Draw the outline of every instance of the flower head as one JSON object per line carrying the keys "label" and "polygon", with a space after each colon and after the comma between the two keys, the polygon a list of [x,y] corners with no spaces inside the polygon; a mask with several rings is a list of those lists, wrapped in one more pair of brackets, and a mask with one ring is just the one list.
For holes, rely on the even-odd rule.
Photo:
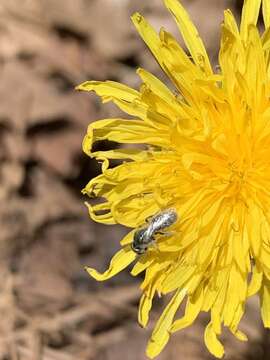
{"label": "flower head", "polygon": [[[137,69],[143,84],[139,91],[112,81],[100,82],[88,81],[78,86],[78,90],[95,91],[104,102],[112,101],[134,119],[105,119],[90,124],[83,145],[84,151],[90,156],[103,161],[102,174],[91,180],[83,191],[90,196],[103,198],[103,202],[93,205],[88,204],[90,216],[96,221],[106,224],[119,223],[134,229],[121,241],[122,248],[113,258],[108,270],[102,274],[88,267],[89,275],[100,281],[110,278],[135,260],[131,274],[135,276],[144,271],[145,278],[141,286],[142,294],[139,309],[139,323],[146,327],[154,295],[172,294],[171,299],[160,317],[147,347],[148,357],[155,357],[167,343],[171,334],[193,323],[201,311],[210,312],[211,319],[205,330],[205,343],[211,353],[218,357],[223,357],[224,349],[218,338],[223,324],[239,339],[246,340],[246,336],[237,328],[244,313],[247,297],[260,293],[261,314],[265,327],[270,327],[270,94],[270,6],[268,0],[245,0],[243,8],[240,30],[230,10],[225,11],[219,56],[219,72],[214,74],[202,41],[182,5],[176,0],[164,0],[165,5],[173,15],[191,56],[188,56],[171,35],[162,28],[158,35],[148,22],[139,14],[133,14],[132,19],[139,33],[179,93],[177,96],[155,77],[144,69]],[[156,246],[150,246],[143,255],[136,255],[131,246],[135,230],[146,223],[146,219],[167,208],[175,208],[179,220],[171,226],[169,237],[161,234],[155,236]],[[145,144],[144,148],[135,145],[108,151],[92,151],[92,145],[103,138],[124,144]],[[261,3],[263,11],[265,30],[261,36],[256,26]],[[185,316],[175,320],[177,309],[186,297]],[[123,159],[122,164],[110,169],[110,159]]]}

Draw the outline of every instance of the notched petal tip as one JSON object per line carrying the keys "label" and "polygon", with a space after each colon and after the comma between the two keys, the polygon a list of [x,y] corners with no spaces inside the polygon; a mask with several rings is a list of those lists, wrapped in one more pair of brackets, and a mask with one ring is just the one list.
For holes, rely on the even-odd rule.
{"label": "notched petal tip", "polygon": [[148,358],[153,359],[157,356],[158,356],[160,352],[161,352],[164,346],[158,343],[153,341],[149,341],[146,351],[146,354]]}
{"label": "notched petal tip", "polygon": [[136,70],[136,74],[140,76],[140,74],[141,74],[145,71],[142,67],[138,67]]}
{"label": "notched petal tip", "polygon": [[144,19],[142,15],[138,12],[135,12],[135,13],[131,15],[131,19],[134,24],[136,24],[134,23],[138,24]]}
{"label": "notched petal tip", "polygon": [[75,87],[75,90],[80,91],[91,91],[93,87],[92,84],[92,82],[90,81],[86,81],[80,84]]}
{"label": "notched petal tip", "polygon": [[104,276],[105,274],[106,273],[102,274],[100,273],[95,270],[95,269],[85,266],[84,268],[90,276],[94,278],[95,280],[100,281],[106,280],[106,276]]}
{"label": "notched petal tip", "polygon": [[248,341],[248,338],[246,334],[241,331],[237,329],[238,330],[233,331],[231,330],[234,336],[239,340],[244,342]]}

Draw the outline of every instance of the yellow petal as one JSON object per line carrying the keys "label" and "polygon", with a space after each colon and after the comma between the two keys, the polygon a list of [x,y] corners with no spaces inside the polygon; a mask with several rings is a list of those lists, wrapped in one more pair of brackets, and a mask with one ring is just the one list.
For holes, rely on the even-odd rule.
{"label": "yellow petal", "polygon": [[262,287],[260,293],[261,310],[261,314],[264,325],[266,328],[270,328],[270,280],[265,277],[264,278],[262,283]]}
{"label": "yellow petal", "polygon": [[[96,158],[97,161],[104,159],[103,161],[108,161],[108,159],[114,159],[125,160],[129,159],[135,161],[146,161],[149,159],[150,155],[148,151],[144,151],[140,149],[134,149],[136,148],[132,149],[123,149],[111,150],[90,152],[86,153],[90,156]],[[85,152],[89,151],[89,147],[85,142],[85,146],[86,145],[84,150]],[[102,168],[102,173],[103,171],[108,169],[109,161],[107,165]]]}
{"label": "yellow petal", "polygon": [[250,24],[256,25],[258,19],[261,2],[261,0],[245,0],[244,3],[242,13],[240,31],[241,37],[243,40],[247,40],[248,32],[248,28]]}
{"label": "yellow petal", "polygon": [[[264,91],[263,83],[267,77],[267,71],[266,66],[265,57],[262,45],[261,38],[259,31],[254,25],[250,25],[248,29],[249,46],[247,51],[246,68],[247,75],[245,76],[249,90],[249,95],[247,98],[249,103],[253,108],[255,112],[259,105],[260,106],[262,98],[265,96]],[[249,96],[251,98],[249,101]]]}
{"label": "yellow petal", "polygon": [[158,131],[144,121],[132,119],[129,120],[117,118],[118,119],[105,119],[93,122],[88,127],[87,134],[84,139],[83,144],[83,149],[86,154],[93,156],[92,152],[92,147],[95,142],[106,139],[107,140],[114,141],[120,143],[124,143],[137,144],[141,143],[164,147],[165,146],[169,146],[169,128],[167,132],[162,131]]}
{"label": "yellow petal", "polygon": [[153,256],[149,256],[149,253],[143,254],[145,255],[140,256],[137,262],[134,266],[131,272],[132,277],[133,276],[136,276],[142,272],[151,265],[151,263],[155,260]]}
{"label": "yellow petal", "polygon": [[[107,202],[101,203],[103,204],[92,205],[87,202],[85,202],[86,207],[87,206],[89,214],[92,220],[96,221],[97,222],[106,224],[111,225],[116,223],[116,222],[113,217],[110,208],[110,204]],[[99,213],[100,211],[101,213],[101,214]]]}
{"label": "yellow petal", "polygon": [[149,313],[152,307],[152,301],[156,290],[156,286],[155,283],[153,283],[149,285],[149,286],[144,292],[140,300],[139,308],[138,313],[138,320],[139,324],[143,327],[146,327],[149,320]]}
{"label": "yellow petal", "polygon": [[136,230],[135,228],[134,230],[130,231],[120,242],[121,246],[124,246],[130,244],[133,240],[134,234]]}
{"label": "yellow petal", "polygon": [[247,336],[239,330],[238,329],[239,324],[241,320],[245,310],[245,308],[243,303],[240,303],[236,311],[235,311],[233,319],[229,327],[230,331],[241,341],[245,341],[247,340]]}
{"label": "yellow petal", "polygon": [[122,110],[130,115],[138,117],[145,120],[147,119],[147,110],[148,106],[141,101],[141,94],[137,91],[123,84],[112,81],[107,81],[103,82],[97,81],[87,81],[81,84],[75,88],[78,90],[89,91],[93,91],[102,98],[103,102],[107,102],[112,101]]}
{"label": "yellow petal", "polygon": [[93,278],[98,281],[103,281],[108,279],[120,272],[136,259],[137,255],[130,247],[131,246],[127,246],[118,252],[117,252],[111,260],[109,268],[104,273],[100,273],[94,269],[93,269],[89,267],[85,267],[85,269],[89,274]]}
{"label": "yellow petal", "polygon": [[238,340],[246,342],[247,340],[248,342],[248,338],[246,334],[239,330],[238,329],[236,330],[229,328],[232,333]]}
{"label": "yellow petal", "polygon": [[262,282],[263,277],[263,273],[257,261],[252,270],[252,277],[250,282],[248,286],[248,291],[247,295],[248,297],[252,296],[258,292],[260,290]]}
{"label": "yellow petal", "polygon": [[205,343],[208,349],[215,357],[220,358],[224,355],[224,348],[220,341],[217,338],[217,334],[214,332],[211,321],[207,326],[205,330],[204,337]]}
{"label": "yellow petal", "polygon": [[221,316],[218,308],[214,306],[211,310],[211,322],[214,333],[218,335],[221,333]]}
{"label": "yellow petal", "polygon": [[239,36],[239,32],[236,20],[234,16],[230,10],[228,9],[224,11],[224,23],[227,28],[237,37]]}
{"label": "yellow petal", "polygon": [[147,347],[147,356],[151,358],[151,359],[157,356],[162,350],[167,343],[170,337],[169,330],[176,312],[178,309],[186,294],[186,290],[181,290],[179,289],[173,297],[163,312],[156,325],[153,332],[150,340]]}
{"label": "yellow petal", "polygon": [[[160,259],[157,261],[155,261],[149,265],[147,269],[146,268],[145,278],[142,284],[141,283],[141,288],[144,289],[150,286],[151,283],[155,282],[160,288],[160,284],[164,279],[166,272],[166,270],[171,262],[172,261],[165,256],[164,256],[162,260]],[[155,254],[155,256],[153,252],[153,256],[157,257],[157,253],[154,249]],[[148,253],[151,251],[149,248]]]}
{"label": "yellow petal", "polygon": [[248,233],[249,239],[249,243],[250,241],[252,251],[255,257],[258,256],[261,250],[261,224],[263,219],[263,215],[261,211],[258,206],[255,203],[251,202],[249,209],[248,215],[247,216],[248,218],[246,222]]}
{"label": "yellow petal", "polygon": [[203,292],[200,288],[199,293],[199,295],[195,297],[194,295],[191,300],[190,296],[189,298],[186,307],[185,311],[185,315],[180,319],[175,321],[172,325],[170,330],[172,333],[180,330],[186,327],[191,325],[194,322],[201,310],[202,305],[203,301]]}
{"label": "yellow petal", "polygon": [[[262,43],[263,49],[265,52],[269,50],[270,46],[270,27],[268,27],[263,34],[261,39]],[[265,111],[268,112],[268,109]]]}
{"label": "yellow petal", "polygon": [[[185,113],[196,112],[196,103],[202,96],[199,86],[195,86],[194,82],[196,79],[205,78],[205,75],[202,69],[195,65],[180,46],[174,37],[163,29],[161,29],[159,34],[160,38],[160,61],[162,62],[161,66],[167,75],[180,91],[181,95],[177,95],[177,100],[181,102],[181,107],[185,109]],[[185,106],[185,102],[195,105],[191,107]],[[182,118],[182,110],[178,115]]]}
{"label": "yellow petal", "polygon": [[206,74],[212,74],[212,71],[209,59],[205,48],[196,28],[189,18],[189,16],[183,6],[176,0],[163,0],[166,6],[174,17],[182,35],[187,47],[191,54],[195,63],[201,68],[205,70]]}
{"label": "yellow petal", "polygon": [[[131,18],[137,30],[144,41],[157,60],[163,70],[176,86],[180,88],[188,99],[193,98],[192,91],[194,94],[194,88],[189,84],[191,79],[191,74],[201,72],[188,58],[184,51],[177,43],[172,36],[163,30],[160,33],[160,38],[154,29],[140,13],[135,13]],[[183,68],[185,68],[185,73],[183,74]]]}
{"label": "yellow petal", "polygon": [[170,104],[171,103],[178,108],[179,107],[179,103],[177,102],[175,97],[172,92],[168,89],[166,85],[152,74],[144,69],[140,68],[137,70],[137,74],[141,77],[142,81],[148,85],[151,89],[155,93],[161,98],[163,99]]}
{"label": "yellow petal", "polygon": [[226,297],[226,303],[224,304],[223,317],[225,326],[230,326],[233,321],[238,308],[242,301],[246,300],[247,289],[247,285],[245,276],[241,274],[236,265],[231,267]]}
{"label": "yellow petal", "polygon": [[173,291],[178,288],[182,288],[193,276],[196,270],[196,266],[184,266],[180,264],[179,265],[175,267],[177,268],[171,270],[169,274],[166,277],[162,287],[162,291],[163,293],[167,293]]}
{"label": "yellow petal", "polygon": [[135,100],[136,98],[140,96],[139,92],[123,84],[117,82],[111,81],[103,81],[105,82],[97,81],[86,81],[76,87],[76,90],[87,91],[95,91],[97,95],[102,96],[103,100],[107,101],[115,98],[131,102]]}
{"label": "yellow petal", "polygon": [[270,278],[270,275],[269,276],[266,274],[270,274],[270,270],[269,272],[268,268],[270,263],[270,254],[268,249],[264,247],[263,246],[260,258],[261,263],[266,266],[266,269],[264,269],[264,272],[267,277]]}
{"label": "yellow petal", "polygon": [[263,16],[264,20],[265,28],[269,28],[270,24],[270,4],[269,0],[263,0],[262,2]]}
{"label": "yellow petal", "polygon": [[[160,98],[159,103],[163,100],[171,110],[171,113],[175,118],[176,114],[178,118],[184,116],[182,117],[186,117],[187,115],[184,111],[182,106],[180,105],[181,103],[176,98],[176,97],[162,82],[152,74],[145,70],[141,68],[140,67],[137,71],[138,74],[141,78],[144,83],[150,88],[152,92],[158,96]],[[173,118],[171,118],[172,122]],[[158,101],[157,104],[158,106]]]}
{"label": "yellow petal", "polygon": [[237,330],[233,333],[234,335],[238,340],[246,342],[247,340],[248,342],[248,338],[246,334],[239,330]]}

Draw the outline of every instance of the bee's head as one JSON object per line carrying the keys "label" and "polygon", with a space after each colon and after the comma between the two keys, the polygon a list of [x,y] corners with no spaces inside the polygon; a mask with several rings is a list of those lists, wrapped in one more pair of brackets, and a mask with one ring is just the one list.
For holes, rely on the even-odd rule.
{"label": "bee's head", "polygon": [[134,234],[133,242],[132,245],[131,244],[133,250],[138,254],[142,254],[147,250],[148,246],[148,242],[146,236],[146,229],[142,228],[143,229],[138,229]]}

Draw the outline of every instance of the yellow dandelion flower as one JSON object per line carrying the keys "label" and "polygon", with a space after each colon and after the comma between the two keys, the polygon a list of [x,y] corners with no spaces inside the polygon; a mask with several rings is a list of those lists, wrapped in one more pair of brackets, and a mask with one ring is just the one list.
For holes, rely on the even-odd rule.
{"label": "yellow dandelion flower", "polygon": [[[244,1],[240,30],[230,10],[225,11],[219,56],[220,71],[214,74],[202,41],[184,8],[177,0],[164,0],[165,5],[173,15],[191,56],[187,56],[171,34],[162,29],[158,35],[148,22],[138,13],[132,15],[132,21],[162,68],[179,92],[177,97],[160,81],[144,69],[137,69],[143,84],[139,91],[112,81],[86,81],[76,89],[96,92],[104,102],[111,101],[134,119],[117,118],[101,120],[90,124],[83,145],[84,151],[90,156],[103,161],[102,174],[91,180],[83,191],[86,195],[102,198],[103,202],[88,206],[91,219],[106,224],[119,223],[134,229],[121,241],[122,249],[114,256],[108,270],[102,274],[90,268],[86,268],[90,275],[98,281],[103,281],[113,276],[135,261],[131,274],[135,276],[145,271],[139,310],[139,323],[146,327],[154,295],[173,294],[153,332],[147,348],[147,353],[150,358],[157,356],[168,341],[171,334],[192,324],[201,311],[210,312],[211,319],[205,330],[205,343],[210,352],[220,358],[224,353],[224,348],[218,338],[223,324],[240,340],[248,339],[237,327],[244,313],[247,298],[259,292],[261,313],[265,327],[270,327],[270,99],[270,9],[269,0],[248,0]],[[173,224],[168,235],[156,234],[155,241],[142,255],[138,255],[131,247],[136,229],[146,224],[146,219],[168,208],[174,208],[178,215],[178,221]],[[146,144],[143,149],[135,145],[111,151],[92,151],[92,145],[103,138],[125,144]],[[265,30],[261,36],[256,26],[261,4],[264,20]],[[184,299],[187,299],[184,317],[175,320],[177,310]],[[111,169],[109,165],[110,159],[123,159],[122,164]]]}

